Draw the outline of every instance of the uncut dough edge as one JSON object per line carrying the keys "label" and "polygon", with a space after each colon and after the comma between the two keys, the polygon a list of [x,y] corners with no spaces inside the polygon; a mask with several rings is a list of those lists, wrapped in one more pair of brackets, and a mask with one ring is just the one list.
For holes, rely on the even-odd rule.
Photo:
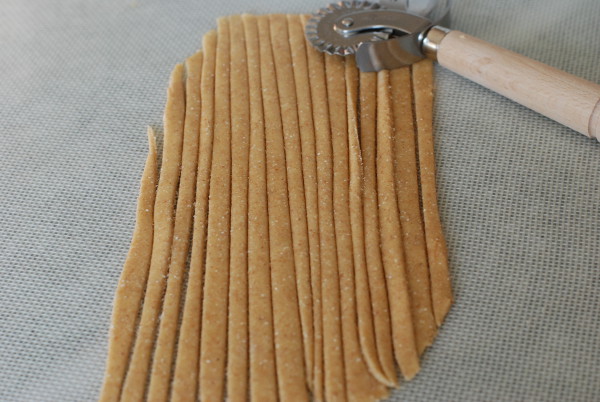
{"label": "uncut dough edge", "polygon": [[163,158],[157,190],[154,215],[154,235],[152,256],[146,291],[143,303],[142,313],[129,368],[126,376],[121,399],[130,400],[142,399],[144,395],[159,317],[162,305],[162,299],[166,284],[173,233],[173,214],[179,177],[179,166],[181,159],[183,136],[183,125],[185,110],[185,90],[183,76],[183,65],[179,64],[173,70],[170,81],[164,118],[164,141]]}
{"label": "uncut dough edge", "polygon": [[104,380],[99,401],[104,402],[115,401],[119,399],[122,386],[135,335],[135,328],[145,288],[152,253],[153,233],[153,220],[158,170],[157,151],[155,133],[149,126],[147,132],[149,149],[142,176],[136,214],[136,223],[129,251],[124,265],[116,292],[114,302],[109,339],[109,348]]}

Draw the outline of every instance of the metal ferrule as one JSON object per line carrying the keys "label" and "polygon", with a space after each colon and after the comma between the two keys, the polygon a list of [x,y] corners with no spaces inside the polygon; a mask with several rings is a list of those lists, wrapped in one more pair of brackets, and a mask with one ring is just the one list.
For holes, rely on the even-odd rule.
{"label": "metal ferrule", "polygon": [[423,54],[428,58],[433,60],[437,60],[437,52],[441,43],[444,38],[451,30],[437,25],[432,27],[427,31],[424,34],[422,41],[421,49]]}

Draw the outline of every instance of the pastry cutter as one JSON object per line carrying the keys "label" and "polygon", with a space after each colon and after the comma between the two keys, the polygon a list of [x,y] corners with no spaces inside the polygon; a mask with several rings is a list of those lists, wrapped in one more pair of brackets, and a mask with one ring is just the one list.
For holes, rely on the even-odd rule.
{"label": "pastry cutter", "polygon": [[450,0],[383,0],[377,3],[366,1],[344,1],[332,4],[314,13],[305,28],[306,37],[313,46],[326,53],[345,56],[354,55],[360,71],[370,72],[407,66],[425,58],[436,60],[442,66],[591,138],[595,138],[600,141],[600,85],[583,79],[455,30],[451,30],[443,26],[449,23]]}

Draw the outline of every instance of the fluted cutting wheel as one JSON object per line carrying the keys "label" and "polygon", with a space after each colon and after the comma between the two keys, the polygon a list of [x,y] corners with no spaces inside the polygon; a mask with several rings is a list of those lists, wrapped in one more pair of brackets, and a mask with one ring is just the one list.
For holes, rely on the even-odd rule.
{"label": "fluted cutting wheel", "polygon": [[306,37],[311,44],[318,49],[329,54],[335,54],[344,56],[354,54],[361,43],[388,39],[387,32],[376,31],[348,36],[343,36],[334,29],[336,23],[358,12],[369,10],[373,10],[381,8],[379,4],[366,1],[343,1],[338,3],[333,3],[313,14],[312,18],[308,21],[305,29]]}

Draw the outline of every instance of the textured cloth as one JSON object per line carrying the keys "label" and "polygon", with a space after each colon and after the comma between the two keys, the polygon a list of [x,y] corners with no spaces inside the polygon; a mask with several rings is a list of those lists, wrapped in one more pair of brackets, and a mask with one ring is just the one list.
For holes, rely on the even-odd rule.
{"label": "textured cloth", "polygon": [[[277,0],[216,2],[139,0],[83,1],[4,0],[0,17],[0,366],[0,401],[96,400],[102,383],[113,295],[131,239],[140,177],[147,151],[145,125],[161,125],[169,73],[173,66],[198,49],[202,35],[214,26],[217,16],[236,13],[309,12],[325,4],[315,0],[285,4]],[[426,352],[421,373],[392,396],[397,401],[492,400],[591,401],[600,393],[600,144],[438,67],[435,118],[439,202],[447,240],[456,301],[432,348]],[[459,0],[452,6],[452,27],[599,83],[600,37],[596,28],[600,17],[600,3],[596,0],[532,0],[528,1]]]}

